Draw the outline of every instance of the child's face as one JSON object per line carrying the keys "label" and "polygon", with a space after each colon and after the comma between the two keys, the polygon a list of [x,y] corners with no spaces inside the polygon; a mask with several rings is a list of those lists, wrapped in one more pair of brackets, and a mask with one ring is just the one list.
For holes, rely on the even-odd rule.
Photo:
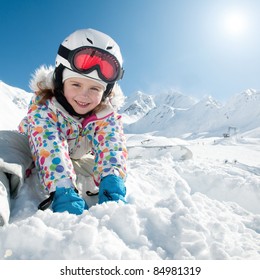
{"label": "child's face", "polygon": [[70,78],[64,81],[64,95],[69,103],[78,114],[85,114],[93,110],[101,101],[105,88],[94,80],[82,78]]}

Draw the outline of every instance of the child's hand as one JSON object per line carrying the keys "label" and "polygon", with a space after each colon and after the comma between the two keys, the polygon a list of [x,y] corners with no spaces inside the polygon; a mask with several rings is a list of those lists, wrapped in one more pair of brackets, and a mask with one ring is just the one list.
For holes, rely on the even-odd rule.
{"label": "child's hand", "polygon": [[117,201],[121,200],[121,201],[125,202],[126,188],[124,184],[124,182],[122,178],[114,175],[109,175],[105,177],[101,180],[101,181],[99,189],[99,202],[100,204],[104,202],[111,201]]}
{"label": "child's hand", "polygon": [[54,195],[53,200],[52,206],[53,212],[63,212],[68,211],[69,213],[79,215],[83,213],[83,211],[88,209],[88,206],[86,202],[78,195],[73,188],[57,187]]}

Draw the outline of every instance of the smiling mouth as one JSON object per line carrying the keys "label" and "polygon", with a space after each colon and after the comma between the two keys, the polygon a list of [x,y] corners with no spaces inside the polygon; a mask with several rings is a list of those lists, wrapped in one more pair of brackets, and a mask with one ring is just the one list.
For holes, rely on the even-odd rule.
{"label": "smiling mouth", "polygon": [[83,108],[88,106],[89,104],[89,103],[77,101],[76,100],[74,101],[78,104],[77,105]]}

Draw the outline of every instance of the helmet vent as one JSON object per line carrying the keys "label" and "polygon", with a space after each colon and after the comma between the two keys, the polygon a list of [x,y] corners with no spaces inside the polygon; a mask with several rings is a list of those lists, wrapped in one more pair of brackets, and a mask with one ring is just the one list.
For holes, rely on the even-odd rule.
{"label": "helmet vent", "polygon": [[92,44],[93,46],[93,41],[91,39],[87,38],[86,38],[88,42]]}
{"label": "helmet vent", "polygon": [[110,46],[109,46],[105,49],[110,50],[114,47]]}

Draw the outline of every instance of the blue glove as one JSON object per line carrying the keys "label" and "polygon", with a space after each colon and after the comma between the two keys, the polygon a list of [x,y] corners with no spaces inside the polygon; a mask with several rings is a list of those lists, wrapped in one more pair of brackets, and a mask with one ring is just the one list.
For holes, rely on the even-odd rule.
{"label": "blue glove", "polygon": [[57,187],[55,193],[53,197],[53,201],[52,206],[53,212],[63,212],[67,211],[71,214],[74,214],[79,215],[83,213],[83,211],[88,209],[88,206],[86,202],[78,195],[73,188]]}
{"label": "blue glove", "polygon": [[126,188],[124,184],[124,182],[122,178],[114,175],[108,175],[102,179],[99,188],[99,204],[109,201],[118,201],[120,200],[126,203],[125,198],[126,192]]}

